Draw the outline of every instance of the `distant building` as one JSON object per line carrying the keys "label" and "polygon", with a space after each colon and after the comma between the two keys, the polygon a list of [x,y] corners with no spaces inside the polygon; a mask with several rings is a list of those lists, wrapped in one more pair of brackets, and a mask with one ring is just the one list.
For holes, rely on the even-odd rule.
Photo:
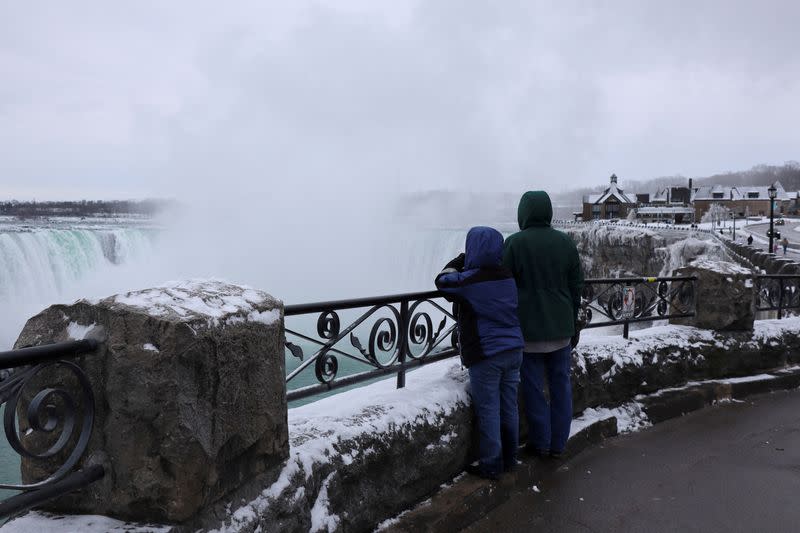
{"label": "distant building", "polygon": [[673,222],[678,224],[691,222],[694,211],[690,205],[681,205],[677,204],[665,205],[657,205],[653,204],[640,206],[636,208],[636,212],[637,220],[644,222]]}
{"label": "distant building", "polygon": [[[627,218],[631,212],[635,213],[637,220],[644,222],[668,222],[680,223],[699,222],[713,204],[719,204],[728,209],[738,217],[769,215],[770,200],[767,186],[724,186],[720,185],[699,187],[692,187],[693,180],[689,179],[688,186],[674,186],[664,187],[654,193],[625,193],[618,185],[617,175],[611,175],[610,185],[601,193],[584,196],[582,212],[573,213],[577,219],[589,220]],[[775,215],[796,214],[800,213],[800,192],[787,192],[780,182],[774,182],[776,190]]]}
{"label": "distant building", "polygon": [[637,200],[635,195],[628,195],[622,189],[618,187],[618,177],[613,173],[610,179],[610,185],[601,193],[588,195],[583,198],[583,213],[582,217],[584,221],[604,219],[613,219],[626,218],[630,210],[635,208],[637,204]]}
{"label": "distant building", "polygon": [[[770,211],[769,186],[728,186],[716,185],[709,187],[701,187],[694,189],[692,199],[696,219],[700,220],[709,209],[712,204],[718,204],[728,209],[738,217],[751,216],[768,216]],[[777,191],[774,214],[789,214],[792,207],[796,208],[797,196],[786,191],[780,182],[774,182],[774,186]]]}
{"label": "distant building", "polygon": [[637,195],[637,197],[647,196],[649,201],[639,201],[636,210],[637,219],[643,222],[667,222],[682,223],[691,221],[693,210],[690,204],[691,200],[691,187],[673,186],[663,188],[651,195]]}

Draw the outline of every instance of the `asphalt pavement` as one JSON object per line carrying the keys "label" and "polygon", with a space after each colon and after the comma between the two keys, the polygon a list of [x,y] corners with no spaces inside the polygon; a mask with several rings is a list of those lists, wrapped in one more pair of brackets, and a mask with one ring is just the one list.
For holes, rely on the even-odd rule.
{"label": "asphalt pavement", "polygon": [[743,402],[722,404],[686,415],[633,434],[613,438],[571,459],[527,488],[518,491],[505,503],[465,530],[471,533],[490,532],[794,532],[800,530],[800,390],[751,397]]}
{"label": "asphalt pavement", "polygon": [[[745,243],[749,234],[754,235],[754,241],[752,246],[768,251],[768,239],[769,223],[759,223],[750,225],[737,229],[737,241],[741,243]],[[800,233],[793,230],[799,226],[793,220],[782,225],[775,225],[774,229],[782,235],[779,241],[785,237],[789,240],[789,251],[790,257],[795,257],[800,250]],[[783,257],[783,251],[778,242],[779,246],[778,256]],[[725,231],[725,237],[731,238],[727,228]]]}

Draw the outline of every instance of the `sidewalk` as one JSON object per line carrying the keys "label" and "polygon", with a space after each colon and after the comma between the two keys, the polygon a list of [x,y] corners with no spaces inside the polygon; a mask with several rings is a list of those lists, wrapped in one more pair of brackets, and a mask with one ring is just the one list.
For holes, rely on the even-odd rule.
{"label": "sidewalk", "polygon": [[800,485],[800,390],[763,395],[702,410],[634,434],[610,440],[577,456],[543,479],[536,488],[516,492],[508,501],[466,530],[471,533],[488,532],[640,532],[708,531],[745,532],[759,531],[782,532],[798,531],[800,509],[796,501]]}
{"label": "sidewalk", "polygon": [[[591,526],[591,531],[739,531],[728,527],[721,528],[695,515],[706,506],[731,507],[747,512],[748,483],[756,483],[764,496],[782,503],[765,507],[774,515],[785,503],[783,492],[793,480],[792,495],[800,486],[800,365],[750,376],[696,382],[635,397],[634,401],[610,412],[595,411],[573,420],[573,435],[568,442],[566,462],[526,458],[514,474],[505,475],[500,482],[489,482],[464,474],[443,487],[427,501],[378,526],[380,533],[425,533],[533,531],[582,531],[578,521]],[[763,457],[747,458],[747,449],[758,449],[760,440],[775,442],[772,432],[780,433],[783,451],[794,450],[784,458],[793,477],[775,484],[775,496],[760,485],[769,485],[774,473]],[[636,509],[665,500],[659,489],[666,487],[671,507],[649,509],[638,523]],[[727,486],[714,485],[719,478],[744,487],[729,502]],[[614,438],[618,431],[640,429],[651,422],[656,427]],[[660,525],[659,519],[676,520],[682,525],[676,530],[669,521]],[[777,527],[750,529],[758,531],[784,531]],[[800,523],[800,507],[791,517]],[[696,501],[697,486],[704,488]],[[736,471],[739,461],[746,470]],[[757,396],[778,390],[774,395]],[[775,519],[776,527],[784,523]]]}

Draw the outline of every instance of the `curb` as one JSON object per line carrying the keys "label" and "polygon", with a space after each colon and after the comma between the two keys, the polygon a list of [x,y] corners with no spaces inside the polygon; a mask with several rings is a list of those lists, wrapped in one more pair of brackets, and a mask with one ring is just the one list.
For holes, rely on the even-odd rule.
{"label": "curb", "polygon": [[[530,488],[533,483],[557,469],[562,463],[544,459],[524,459],[515,473],[507,474],[498,482],[489,482],[464,474],[457,477],[449,484],[442,485],[441,489],[428,500],[403,513],[379,530],[383,533],[448,533],[466,528],[506,501],[517,491]],[[775,391],[800,388],[800,366],[742,378],[725,378],[687,384],[683,387],[663,390],[647,395],[636,397],[633,401],[638,402],[651,423],[656,424],[719,403]],[[571,437],[567,445],[566,458],[571,458],[590,447],[618,434],[617,421],[613,416],[593,423]]]}

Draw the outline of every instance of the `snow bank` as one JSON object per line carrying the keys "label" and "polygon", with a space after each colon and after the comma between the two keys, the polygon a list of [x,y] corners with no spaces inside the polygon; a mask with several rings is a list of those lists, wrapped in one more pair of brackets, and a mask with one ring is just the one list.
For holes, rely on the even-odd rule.
{"label": "snow bank", "polygon": [[709,270],[723,274],[732,275],[744,275],[748,276],[752,274],[751,269],[746,268],[734,263],[723,261],[714,261],[707,258],[700,258],[691,262],[690,266]]}
{"label": "snow bank", "polygon": [[67,329],[67,333],[70,339],[75,340],[84,340],[86,336],[96,325],[95,323],[87,326],[78,323],[73,321],[68,324]]}
{"label": "snow bank", "polygon": [[614,417],[617,421],[617,429],[619,433],[625,433],[637,431],[646,427],[652,425],[643,409],[643,406],[637,402],[630,402],[614,408],[586,408],[581,415],[573,419],[570,432],[570,437],[575,435],[587,427],[595,423]]}
{"label": "snow bank", "polygon": [[[467,372],[458,364],[451,360],[431,364],[409,373],[407,388],[395,389],[392,382],[382,381],[289,410],[288,414],[291,451],[290,457],[276,481],[253,500],[234,511],[228,524],[215,531],[229,533],[242,531],[253,524],[253,517],[262,515],[272,502],[294,491],[297,480],[308,482],[316,470],[333,463],[349,464],[358,459],[353,453],[370,454],[376,451],[368,449],[362,450],[344,445],[345,441],[355,441],[365,434],[378,435],[424,424],[436,425],[444,417],[469,403]],[[339,517],[329,509],[328,486],[334,473],[332,473],[325,477],[311,510],[312,531],[333,531],[339,522]],[[453,435],[447,434],[445,439],[448,443]]]}
{"label": "snow bank", "polygon": [[270,325],[280,320],[280,311],[276,309],[265,309],[281,304],[266,293],[245,286],[232,284],[219,280],[192,279],[194,280],[169,282],[159,287],[118,295],[102,301],[115,305],[125,306],[155,317],[176,319],[184,321],[205,321],[210,326],[231,325],[248,321]]}
{"label": "snow bank", "polygon": [[626,340],[621,336],[582,336],[582,341],[574,353],[578,367],[585,370],[588,363],[595,363],[600,360],[609,360],[613,363],[603,377],[607,379],[611,378],[623,367],[627,365],[641,366],[644,362],[644,358],[663,348],[673,348],[677,351],[682,348],[701,348],[704,342],[709,343],[717,343],[713,332],[688,326],[664,325],[631,332],[630,339]]}
{"label": "snow bank", "polygon": [[134,524],[128,523],[103,516],[91,515],[61,515],[57,516],[39,512],[33,511],[4,525],[0,530],[13,533],[32,533],[57,532],[70,533],[77,532],[100,533],[166,533],[171,530],[171,526],[140,524]]}

